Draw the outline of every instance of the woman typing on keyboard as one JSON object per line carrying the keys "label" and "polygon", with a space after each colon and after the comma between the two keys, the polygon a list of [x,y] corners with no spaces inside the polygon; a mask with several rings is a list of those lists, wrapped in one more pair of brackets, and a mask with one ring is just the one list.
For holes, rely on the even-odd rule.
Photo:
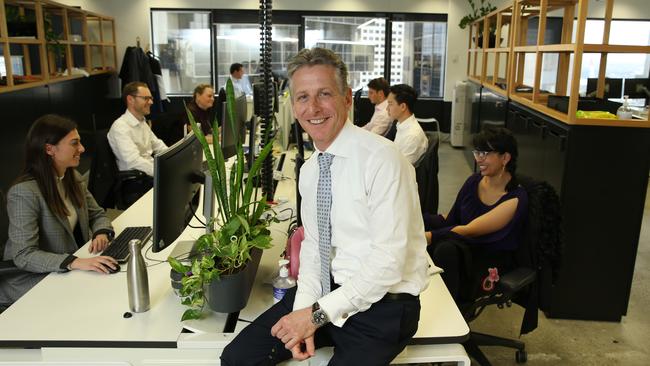
{"label": "woman typing on keyboard", "polygon": [[71,270],[86,270],[109,274],[109,268],[117,268],[115,259],[105,256],[97,256],[90,258],[77,258],[73,254],[91,238],[90,253],[98,253],[105,249],[114,233],[110,221],[87,189],[80,175],[75,169],[79,165],[80,157],[84,150],[74,121],[55,115],[45,115],[35,121],[27,135],[25,143],[25,164],[23,173],[9,190],[7,197],[7,211],[9,219],[8,237],[3,258],[12,262],[23,271],[17,274],[0,277],[0,298],[7,297],[12,303],[30,289],[50,272],[63,272]]}

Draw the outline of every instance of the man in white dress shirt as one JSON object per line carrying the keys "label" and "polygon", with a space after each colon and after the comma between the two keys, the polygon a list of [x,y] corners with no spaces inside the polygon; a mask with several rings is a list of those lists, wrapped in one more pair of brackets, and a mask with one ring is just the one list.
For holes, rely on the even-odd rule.
{"label": "man in white dress shirt", "polygon": [[371,80],[368,84],[368,97],[371,103],[375,105],[375,109],[371,119],[363,128],[367,130],[380,135],[384,135],[389,128],[394,119],[389,116],[387,110],[387,102],[386,98],[389,93],[389,83],[383,78],[377,78]]}
{"label": "man in white dress shirt", "polygon": [[301,210],[306,237],[301,245],[299,274],[297,287],[287,292],[283,299],[245,328],[223,351],[221,361],[223,365],[273,365],[290,358],[304,360],[314,355],[315,349],[325,346],[334,346],[334,355],[329,365],[386,365],[400,353],[417,330],[420,308],[419,295],[428,285],[425,241],[414,170],[390,141],[353,125],[347,118],[352,102],[351,90],[347,83],[347,68],[338,55],[327,49],[315,48],[301,50],[288,65],[293,112],[303,128],[313,139],[316,150],[300,171]]}
{"label": "man in white dress shirt", "polygon": [[428,140],[423,130],[414,116],[413,112],[417,99],[417,95],[415,91],[411,86],[404,84],[399,84],[390,87],[390,92],[387,99],[388,105],[387,111],[390,116],[398,121],[396,128],[396,133],[394,141],[398,148],[411,164],[415,164],[426,151],[428,146]]}
{"label": "man in white dress shirt", "polygon": [[243,65],[240,63],[233,63],[230,67],[230,77],[232,81],[234,90],[235,97],[238,97],[244,94],[247,95],[252,95],[253,93],[250,81],[247,75],[245,75]]}
{"label": "man in white dress shirt", "polygon": [[125,182],[123,190],[127,196],[127,205],[149,190],[153,184],[152,178],[154,173],[153,162],[153,155],[161,152],[167,149],[166,144],[155,136],[144,117],[150,114],[150,108],[153,103],[153,97],[147,85],[141,82],[131,82],[123,88],[122,97],[127,107],[125,113],[113,122],[107,137],[112,150],[116,157],[117,165],[119,171],[136,170],[141,171],[151,178],[135,182]]}

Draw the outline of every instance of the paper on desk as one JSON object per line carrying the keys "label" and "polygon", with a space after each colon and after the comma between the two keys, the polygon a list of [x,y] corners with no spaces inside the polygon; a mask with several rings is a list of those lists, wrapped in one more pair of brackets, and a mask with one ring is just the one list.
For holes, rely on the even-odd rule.
{"label": "paper on desk", "polygon": [[430,264],[428,270],[428,274],[429,276],[433,276],[441,273],[445,271],[444,270],[434,264]]}

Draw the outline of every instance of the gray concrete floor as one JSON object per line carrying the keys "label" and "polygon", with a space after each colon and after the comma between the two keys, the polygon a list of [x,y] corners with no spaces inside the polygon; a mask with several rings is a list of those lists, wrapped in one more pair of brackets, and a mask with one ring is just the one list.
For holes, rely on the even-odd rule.
{"label": "gray concrete floor", "polygon": [[[520,338],[526,343],[528,354],[528,365],[650,365],[650,195],[649,191],[646,197],[644,215],[630,299],[627,314],[620,323],[610,322],[583,321],[548,319],[540,312],[538,329]],[[446,142],[442,142],[439,153],[440,212],[447,212],[451,206],[461,185],[471,172],[462,150],[453,148]],[[524,310],[514,304],[510,309],[489,308],[476,320],[470,324],[471,330],[512,338],[517,338]],[[482,347],[483,351],[494,365],[515,365],[514,350],[500,347]]]}

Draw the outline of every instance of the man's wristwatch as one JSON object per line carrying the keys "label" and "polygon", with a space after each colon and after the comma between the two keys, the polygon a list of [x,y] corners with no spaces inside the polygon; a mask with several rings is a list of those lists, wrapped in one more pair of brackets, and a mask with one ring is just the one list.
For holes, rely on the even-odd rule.
{"label": "man's wristwatch", "polygon": [[329,319],[327,315],[324,310],[320,308],[320,305],[316,301],[312,306],[312,317],[311,319],[312,323],[318,327],[320,327],[328,323]]}

